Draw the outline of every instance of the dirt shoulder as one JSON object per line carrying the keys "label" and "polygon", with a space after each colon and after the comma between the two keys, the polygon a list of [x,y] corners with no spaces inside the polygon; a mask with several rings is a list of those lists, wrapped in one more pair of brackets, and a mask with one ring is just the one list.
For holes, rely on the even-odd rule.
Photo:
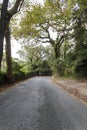
{"label": "dirt shoulder", "polygon": [[66,90],[71,94],[75,96],[79,99],[87,103],[87,80],[75,80],[69,79],[59,78],[55,78],[57,79],[53,79],[56,83],[60,85],[64,90]]}
{"label": "dirt shoulder", "polygon": [[7,84],[0,86],[0,93],[13,87],[16,86],[21,83],[25,81],[26,80],[21,80],[23,81],[19,81],[11,84]]}

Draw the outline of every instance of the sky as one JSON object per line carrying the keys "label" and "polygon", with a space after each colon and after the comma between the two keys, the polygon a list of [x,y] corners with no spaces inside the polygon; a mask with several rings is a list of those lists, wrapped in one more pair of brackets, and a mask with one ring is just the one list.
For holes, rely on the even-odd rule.
{"label": "sky", "polygon": [[44,0],[34,0],[36,1],[42,4],[43,4]]}
{"label": "sky", "polygon": [[19,58],[19,55],[17,54],[18,50],[22,49],[21,48],[21,46],[19,42],[14,39],[11,39],[11,51],[12,57],[17,58]]}

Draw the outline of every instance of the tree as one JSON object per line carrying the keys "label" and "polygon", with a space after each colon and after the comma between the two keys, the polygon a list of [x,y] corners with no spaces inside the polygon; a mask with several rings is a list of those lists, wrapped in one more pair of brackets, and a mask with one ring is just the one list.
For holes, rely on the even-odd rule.
{"label": "tree", "polygon": [[[52,0],[46,0],[44,6],[38,5],[29,5],[29,8],[28,5],[25,13],[19,25],[19,29],[18,31],[15,29],[14,33],[16,37],[18,36],[19,38],[22,37],[26,39],[33,39],[38,43],[50,43],[54,50],[55,56],[53,64],[53,70],[61,75],[65,73],[63,72],[69,70],[68,72],[70,72],[69,74],[73,74],[75,70],[80,73],[81,67],[84,68],[87,64],[87,19],[87,0],[82,1],[82,0],[76,1],[78,0],[67,0],[69,1],[63,0],[64,1],[56,0],[50,1]],[[68,44],[65,44],[66,41],[68,41]],[[80,69],[76,69],[79,67]],[[84,69],[85,71],[87,70],[85,69]],[[62,70],[61,71],[61,72],[58,71]],[[64,47],[63,45],[64,43]],[[72,45],[73,43],[73,47]]]}
{"label": "tree", "polygon": [[[61,46],[66,38],[68,37],[69,31],[69,27],[70,23],[69,19],[68,15],[69,16],[67,12],[68,12],[67,8],[62,9],[65,3],[60,3],[60,1],[49,1],[47,0],[44,5],[45,6],[38,5],[38,4],[34,6],[35,5],[29,5],[29,6],[26,10],[26,12],[21,21],[19,25],[19,27],[20,27],[18,32],[16,31],[13,32],[17,32],[13,35],[17,34],[16,37],[24,37],[26,39],[35,39],[36,42],[43,43],[50,43],[53,48],[55,56],[55,58],[57,62],[56,63],[55,61],[56,65],[55,67],[59,65],[60,59],[60,50]],[[53,35],[55,35],[55,39],[54,37]],[[60,70],[60,67],[56,67],[59,68]]]}
{"label": "tree", "polygon": [[[64,40],[68,35],[67,36],[68,32],[68,28],[69,24],[68,20],[66,23],[66,17],[67,17],[68,19],[67,10],[66,12],[66,14],[63,13],[68,9],[63,10],[62,9],[63,5],[59,2],[61,1],[52,2],[50,1],[46,1],[44,5],[45,6],[37,5],[31,5],[31,7],[27,8],[26,12],[20,23],[20,28],[18,32],[15,33],[18,34],[19,37],[29,38],[33,38],[38,42],[46,43],[50,43],[53,47],[54,48],[55,56],[56,59],[60,57],[60,48]],[[55,40],[52,35],[56,35]],[[66,16],[65,18],[65,14]],[[51,32],[53,33],[50,33]]]}
{"label": "tree", "polygon": [[43,69],[41,67],[43,66],[41,65],[47,62],[49,62],[50,58],[51,56],[52,58],[51,54],[52,52],[51,51],[51,47],[50,46],[46,47],[48,46],[45,47],[41,45],[33,44],[27,44],[25,45],[26,44],[22,45],[22,50],[19,50],[19,56],[20,54],[22,58],[23,55],[23,58],[28,65],[29,70],[34,70],[32,71],[36,70],[39,70],[40,68]]}
{"label": "tree", "polygon": [[74,34],[73,36],[75,44],[75,48],[74,52],[75,56],[75,62],[74,66],[75,70],[75,74],[79,75],[80,77],[82,74],[83,78],[85,76],[87,76],[87,67],[86,69],[87,63],[87,56],[86,58],[87,52],[87,21],[86,23],[87,17],[87,0],[82,1],[80,0],[78,1],[78,5],[77,7],[73,9],[73,14],[72,12],[74,24],[74,30],[73,34]]}
{"label": "tree", "polygon": [[[4,23],[3,28],[1,34],[3,34],[3,38],[1,35],[2,39],[2,40],[1,44],[2,42],[1,46],[2,44],[1,49],[2,49],[1,53],[0,64],[1,64],[3,52],[3,40],[5,36],[6,40],[6,49],[7,63],[7,76],[8,80],[12,81],[13,80],[12,67],[11,52],[11,45],[10,41],[11,43],[10,36],[10,31],[9,24],[12,17],[19,11],[20,11],[21,5],[22,5],[24,0],[16,0],[16,1],[13,7],[9,10],[7,10],[8,4],[9,1],[3,1],[2,11],[1,14],[2,14],[1,17],[1,24]],[[4,17],[3,15],[4,12]]]}

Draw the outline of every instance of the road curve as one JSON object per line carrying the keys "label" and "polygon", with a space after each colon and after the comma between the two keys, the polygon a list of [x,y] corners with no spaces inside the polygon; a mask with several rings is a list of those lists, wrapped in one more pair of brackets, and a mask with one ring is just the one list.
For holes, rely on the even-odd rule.
{"label": "road curve", "polygon": [[36,78],[32,78],[20,84],[15,87],[8,90],[0,94],[0,130],[87,130],[87,107],[83,104],[75,99],[69,95],[57,85],[53,83],[52,82],[49,78],[43,77],[34,77]]}

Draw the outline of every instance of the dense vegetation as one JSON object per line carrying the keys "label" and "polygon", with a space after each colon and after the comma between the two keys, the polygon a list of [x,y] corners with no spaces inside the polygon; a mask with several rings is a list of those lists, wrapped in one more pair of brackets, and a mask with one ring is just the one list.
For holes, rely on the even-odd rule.
{"label": "dense vegetation", "polygon": [[22,49],[18,52],[21,60],[13,59],[13,69],[14,79],[17,79],[14,77],[18,77],[17,81],[18,80],[25,77],[26,78],[30,76],[39,75],[50,75],[52,71],[52,73],[56,76],[61,76],[77,78],[87,78],[87,0],[82,1],[82,0],[76,1],[78,0],[46,0],[43,5],[36,3],[35,4],[31,2],[27,1],[25,1],[25,3],[23,7],[23,14],[19,17],[21,17],[21,21],[18,17],[12,19],[11,25],[13,37],[17,39],[17,40],[22,39],[21,42]]}

